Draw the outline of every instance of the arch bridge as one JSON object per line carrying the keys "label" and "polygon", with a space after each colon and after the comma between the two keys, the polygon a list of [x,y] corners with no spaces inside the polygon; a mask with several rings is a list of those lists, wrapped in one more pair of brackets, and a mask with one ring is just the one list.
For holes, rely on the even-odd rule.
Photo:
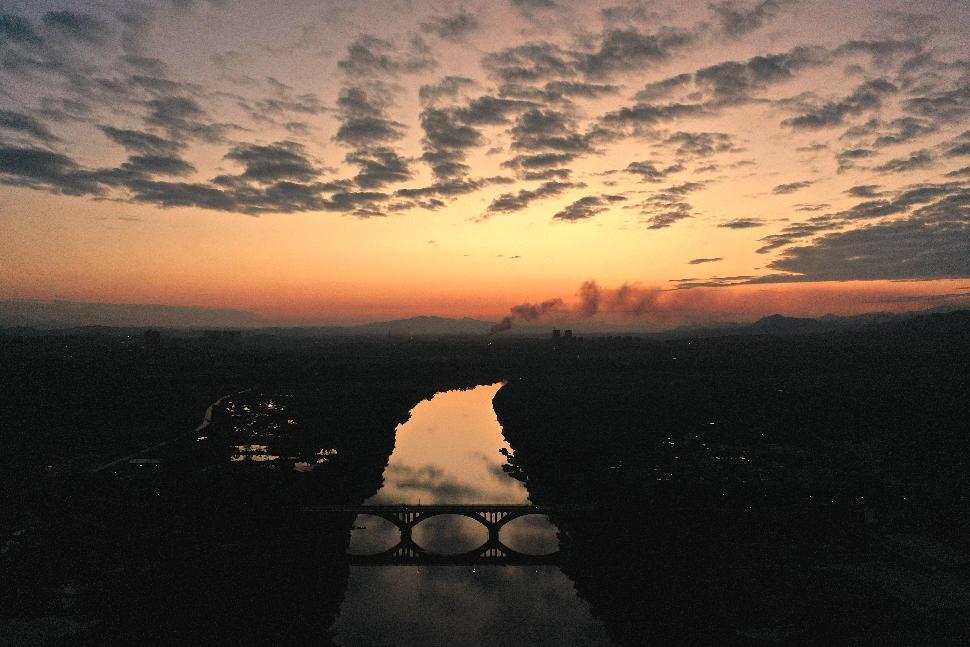
{"label": "arch bridge", "polygon": [[[446,564],[488,565],[553,565],[558,563],[559,551],[542,555],[535,555],[519,552],[503,544],[499,537],[500,529],[511,520],[530,515],[546,515],[559,512],[574,511],[573,507],[540,507],[528,505],[481,504],[418,505],[395,504],[391,505],[345,505],[313,506],[303,509],[307,513],[370,515],[382,518],[394,524],[400,532],[400,541],[394,546],[379,553],[364,555],[348,554],[349,563],[357,565],[423,565]],[[412,530],[418,524],[428,519],[440,515],[457,515],[470,518],[484,525],[488,531],[488,540],[473,550],[458,554],[446,555],[429,552],[414,542],[412,538]]]}

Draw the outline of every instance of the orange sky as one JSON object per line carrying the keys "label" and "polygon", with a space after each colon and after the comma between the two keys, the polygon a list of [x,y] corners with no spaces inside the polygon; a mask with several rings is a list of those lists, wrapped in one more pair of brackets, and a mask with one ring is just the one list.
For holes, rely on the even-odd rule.
{"label": "orange sky", "polygon": [[[0,298],[187,305],[249,310],[269,319],[302,322],[364,321],[427,314],[499,318],[514,305],[559,297],[571,304],[581,283],[590,279],[611,290],[629,282],[665,291],[693,284],[755,284],[664,292],[657,309],[637,316],[651,322],[743,318],[776,312],[798,315],[923,308],[951,301],[970,284],[969,108],[965,102],[968,12],[961,3],[933,3],[914,16],[908,3],[774,2],[723,3],[568,3],[541,10],[528,3],[354,3],[295,3],[284,13],[255,2],[175,8],[160,5],[137,8],[140,24],[104,9],[74,9],[50,19],[46,5],[7,14],[16,28],[0,46]],[[565,154],[559,162],[525,168],[523,157]],[[463,167],[443,172],[431,158],[444,155]],[[448,182],[477,182],[474,189],[448,194]],[[451,130],[430,130],[437,114]],[[150,146],[130,133],[154,136]]]}

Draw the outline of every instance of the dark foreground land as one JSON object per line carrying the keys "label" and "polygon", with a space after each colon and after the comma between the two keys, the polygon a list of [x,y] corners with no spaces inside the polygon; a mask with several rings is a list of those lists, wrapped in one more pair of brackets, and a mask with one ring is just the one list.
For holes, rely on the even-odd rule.
{"label": "dark foreground land", "polygon": [[[962,645],[970,642],[970,313],[956,311],[848,332],[785,336],[759,335],[667,340],[632,338],[569,340],[480,338],[368,340],[255,336],[234,340],[168,339],[146,348],[141,339],[92,336],[0,336],[0,475],[0,636],[9,644],[326,644],[349,578],[346,553],[353,517],[309,525],[299,509],[306,504],[359,504],[379,489],[396,429],[416,403],[440,390],[507,380],[493,403],[511,448],[505,471],[525,482],[533,502],[542,506],[580,505],[584,512],[554,514],[562,551],[561,568],[616,643],[634,645]],[[195,433],[208,405],[229,394],[212,412],[211,424]]]}

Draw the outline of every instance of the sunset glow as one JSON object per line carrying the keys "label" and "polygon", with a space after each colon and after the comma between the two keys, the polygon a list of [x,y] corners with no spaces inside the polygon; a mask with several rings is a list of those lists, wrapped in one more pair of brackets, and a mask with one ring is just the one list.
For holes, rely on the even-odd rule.
{"label": "sunset glow", "polygon": [[[206,307],[252,312],[262,321],[298,324],[370,321],[424,315],[501,319],[513,306],[561,299],[550,319],[612,321],[645,328],[720,320],[747,320],[775,312],[799,316],[922,309],[970,298],[970,60],[967,4],[956,2],[907,3],[765,0],[758,2],[586,2],[515,0],[507,2],[327,2],[3,3],[0,19],[0,299]],[[594,281],[602,298],[593,312],[584,306],[582,284]]]}

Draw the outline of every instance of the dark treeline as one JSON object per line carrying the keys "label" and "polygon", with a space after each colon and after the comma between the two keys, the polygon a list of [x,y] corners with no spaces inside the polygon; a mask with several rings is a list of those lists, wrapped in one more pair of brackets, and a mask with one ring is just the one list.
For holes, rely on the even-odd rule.
{"label": "dark treeline", "polygon": [[[398,426],[416,403],[438,391],[507,379],[494,404],[513,452],[505,469],[525,482],[535,504],[591,504],[596,512],[557,516],[565,571],[618,644],[736,644],[958,644],[966,629],[959,593],[968,587],[967,569],[935,548],[970,553],[968,497],[970,326],[965,312],[857,331],[786,337],[748,336],[660,341],[625,337],[561,340],[492,338],[341,340],[262,336],[222,341],[164,338],[146,347],[142,340],[95,337],[0,337],[3,418],[0,534],[4,543],[0,620],[71,618],[63,644],[208,644],[324,643],[347,585],[346,549],[353,519],[307,520],[302,504],[359,503],[379,490]],[[124,462],[92,475],[89,469],[163,441],[149,454],[163,462],[145,466]],[[209,427],[192,434],[208,405],[229,393]],[[249,451],[289,457],[291,461],[265,465]]]}

